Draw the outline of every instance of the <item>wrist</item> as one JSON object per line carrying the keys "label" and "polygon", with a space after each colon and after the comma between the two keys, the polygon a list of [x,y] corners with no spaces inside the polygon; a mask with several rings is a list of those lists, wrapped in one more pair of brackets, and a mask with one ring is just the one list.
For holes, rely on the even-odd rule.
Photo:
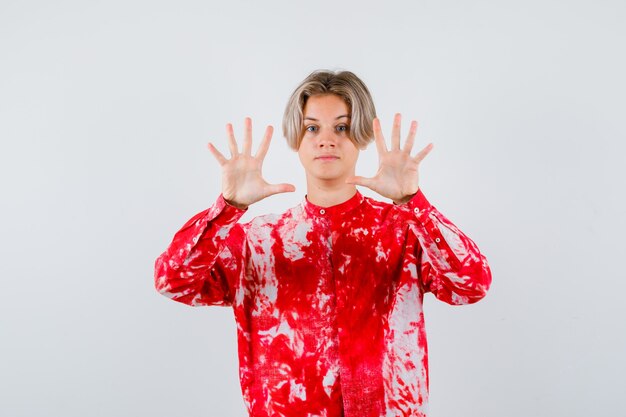
{"label": "wrist", "polygon": [[[399,205],[408,203],[417,193],[417,190],[415,193],[407,195],[399,199],[394,199],[393,202],[394,204]],[[419,192],[419,187],[418,190]]]}
{"label": "wrist", "polygon": [[225,197],[223,197],[225,202],[229,205],[241,210],[246,210],[248,207],[248,205],[240,204],[232,200],[228,199]]}

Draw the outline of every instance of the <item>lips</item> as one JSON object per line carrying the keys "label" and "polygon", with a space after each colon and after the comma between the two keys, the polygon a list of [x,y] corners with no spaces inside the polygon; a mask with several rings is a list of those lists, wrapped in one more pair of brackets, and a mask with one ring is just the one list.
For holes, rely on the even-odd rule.
{"label": "lips", "polygon": [[335,160],[339,159],[339,156],[333,155],[327,154],[329,155],[320,155],[314,158],[317,160]]}

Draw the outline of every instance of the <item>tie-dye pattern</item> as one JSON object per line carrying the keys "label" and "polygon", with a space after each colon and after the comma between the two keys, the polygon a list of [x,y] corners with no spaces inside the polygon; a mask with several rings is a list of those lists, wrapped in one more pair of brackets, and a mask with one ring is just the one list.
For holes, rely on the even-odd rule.
{"label": "tie-dye pattern", "polygon": [[227,204],[221,195],[212,207],[189,220],[175,236],[170,246],[157,260],[155,266],[155,286],[161,294],[191,306],[224,305],[233,307],[237,326],[241,388],[251,417],[355,417],[426,416],[428,400],[428,356],[422,304],[424,293],[431,292],[439,299],[450,304],[472,304],[484,297],[491,283],[491,273],[485,258],[471,240],[431,205],[420,190],[407,204],[399,205],[380,202],[357,193],[350,200],[332,207],[318,207],[306,200],[281,215],[260,216],[245,224],[236,223],[244,211]]}

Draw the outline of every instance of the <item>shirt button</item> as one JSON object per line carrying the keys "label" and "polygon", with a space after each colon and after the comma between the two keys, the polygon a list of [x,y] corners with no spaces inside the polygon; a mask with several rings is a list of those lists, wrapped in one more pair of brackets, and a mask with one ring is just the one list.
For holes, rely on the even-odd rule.
{"label": "shirt button", "polygon": [[415,208],[413,209],[414,213],[418,214],[419,213],[419,209],[417,208]]}
{"label": "shirt button", "polygon": [[321,209],[320,212],[320,214],[324,215],[326,212],[324,209]]}
{"label": "shirt button", "polygon": [[435,240],[438,244],[440,242],[440,238],[436,238]]}

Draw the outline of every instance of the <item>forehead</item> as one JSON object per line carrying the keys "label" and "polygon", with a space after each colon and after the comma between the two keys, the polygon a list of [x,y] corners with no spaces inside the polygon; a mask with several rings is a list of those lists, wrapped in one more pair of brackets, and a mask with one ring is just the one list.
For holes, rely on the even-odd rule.
{"label": "forehead", "polygon": [[339,115],[347,115],[349,118],[349,106],[343,98],[334,94],[325,94],[323,95],[314,95],[308,98],[303,110],[305,117],[310,117],[315,118],[322,117],[335,117]]}

